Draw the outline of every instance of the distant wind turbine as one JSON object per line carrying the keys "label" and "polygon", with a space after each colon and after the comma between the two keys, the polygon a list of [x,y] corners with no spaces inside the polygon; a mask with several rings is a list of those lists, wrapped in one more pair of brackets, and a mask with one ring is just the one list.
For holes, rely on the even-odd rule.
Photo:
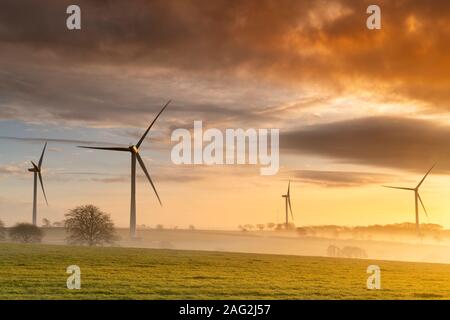
{"label": "distant wind turbine", "polygon": [[151,123],[141,138],[136,145],[131,145],[128,147],[101,147],[79,146],[81,148],[101,150],[111,151],[130,152],[131,154],[131,194],[130,217],[130,237],[135,239],[136,235],[136,160],[138,161],[142,169],[150,183],[152,187],[161,206],[162,206],[162,203],[155,187],[142,159],[139,153],[139,149],[141,145],[146,137],[148,133],[158,118],[168,105],[170,103],[170,99],[164,106]]}
{"label": "distant wind turbine", "polygon": [[288,228],[289,224],[289,219],[288,210],[289,210],[293,221],[294,219],[294,218],[291,205],[290,190],[290,180],[289,180],[287,192],[285,195],[282,195],[283,198],[285,198],[285,221],[286,229]]}
{"label": "distant wind turbine", "polygon": [[428,214],[419,193],[419,187],[421,186],[425,179],[434,167],[437,164],[434,164],[428,171],[424,176],[422,179],[415,188],[396,187],[394,186],[382,186],[384,187],[396,189],[407,190],[412,191],[414,192],[415,206],[415,212],[416,230],[418,234],[419,232],[419,211],[418,204],[419,200],[425,213],[428,218]]}
{"label": "distant wind turbine", "polygon": [[29,172],[33,172],[34,174],[34,179],[33,200],[33,206],[32,221],[33,225],[37,225],[37,179],[39,178],[40,183],[45,200],[47,205],[48,205],[48,203],[44,187],[42,176],[42,172],[41,172],[43,160],[47,144],[46,142],[45,144],[37,166],[32,160],[31,162],[33,167],[28,169]]}

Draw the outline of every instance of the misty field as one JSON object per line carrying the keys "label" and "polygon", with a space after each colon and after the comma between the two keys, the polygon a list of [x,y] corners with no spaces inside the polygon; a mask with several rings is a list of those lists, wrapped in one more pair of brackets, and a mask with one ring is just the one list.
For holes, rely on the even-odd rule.
{"label": "misty field", "polygon": [[[450,265],[308,257],[234,253],[166,250],[155,249],[74,247],[55,245],[30,245],[1,243],[0,248],[0,299],[431,299],[450,299]],[[382,290],[372,291],[366,289],[366,269],[369,264],[376,264],[380,266],[382,274],[381,280]],[[66,286],[66,267],[74,264],[81,268],[81,290],[69,290]]]}

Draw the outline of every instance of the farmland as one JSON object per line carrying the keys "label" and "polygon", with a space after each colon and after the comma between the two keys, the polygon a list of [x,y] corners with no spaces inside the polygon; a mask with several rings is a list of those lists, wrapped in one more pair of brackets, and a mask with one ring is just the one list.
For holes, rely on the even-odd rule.
{"label": "farmland", "polygon": [[[96,248],[41,244],[18,244],[0,243],[0,299],[450,299],[450,265],[442,264],[418,263],[297,256],[158,249],[112,247]],[[381,290],[366,290],[366,267],[371,264],[378,264],[381,269]],[[69,290],[66,286],[66,268],[70,265],[78,265],[81,269],[81,290]]]}

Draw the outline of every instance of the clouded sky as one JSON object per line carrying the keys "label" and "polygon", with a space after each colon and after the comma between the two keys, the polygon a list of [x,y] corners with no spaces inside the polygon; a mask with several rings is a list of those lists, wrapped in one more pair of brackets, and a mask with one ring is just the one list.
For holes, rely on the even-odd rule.
{"label": "clouded sky", "polygon": [[[2,0],[0,6],[0,217],[8,224],[31,220],[32,177],[26,170],[39,156],[45,141],[50,143],[44,166],[44,175],[50,206],[46,207],[40,196],[38,219],[61,220],[68,209],[80,204],[93,203],[110,213],[117,225],[127,226],[129,219],[129,157],[125,154],[93,152],[75,148],[81,144],[129,145],[135,143],[162,106],[169,98],[173,101],[158,121],[143,146],[142,154],[163,201],[162,209],[142,175],[138,180],[138,224],[184,226],[191,224],[206,228],[236,228],[238,224],[281,222],[284,208],[281,196],[285,191],[288,179],[292,179],[294,213],[296,225],[325,224],[347,224],[354,225],[413,221],[413,195],[406,192],[381,188],[382,183],[413,187],[434,162],[437,166],[422,188],[422,197],[430,214],[428,221],[422,213],[422,220],[450,226],[449,203],[450,144],[446,136],[450,133],[450,92],[449,25],[450,5],[449,1],[377,1],[382,13],[382,30],[368,30],[366,8],[374,1],[301,1],[297,0],[131,1],[75,1],[81,8],[82,31],[69,31],[66,27],[66,8],[73,0],[16,1]],[[192,129],[194,120],[203,120],[206,127],[227,128],[280,128],[280,169],[276,176],[259,176],[259,166],[210,166],[174,165],[170,160],[172,129],[181,128]]]}

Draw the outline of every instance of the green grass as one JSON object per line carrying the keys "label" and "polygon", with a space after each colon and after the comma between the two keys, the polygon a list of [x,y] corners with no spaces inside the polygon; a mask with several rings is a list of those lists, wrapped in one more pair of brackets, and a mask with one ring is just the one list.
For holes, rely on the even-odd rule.
{"label": "green grass", "polygon": [[[306,257],[228,253],[122,248],[93,248],[45,245],[2,244],[0,246],[0,299],[450,299],[450,265]],[[378,264],[381,268],[382,290],[366,290],[366,269],[369,264]],[[74,263],[81,268],[82,290],[67,290],[66,285],[66,267]]]}

